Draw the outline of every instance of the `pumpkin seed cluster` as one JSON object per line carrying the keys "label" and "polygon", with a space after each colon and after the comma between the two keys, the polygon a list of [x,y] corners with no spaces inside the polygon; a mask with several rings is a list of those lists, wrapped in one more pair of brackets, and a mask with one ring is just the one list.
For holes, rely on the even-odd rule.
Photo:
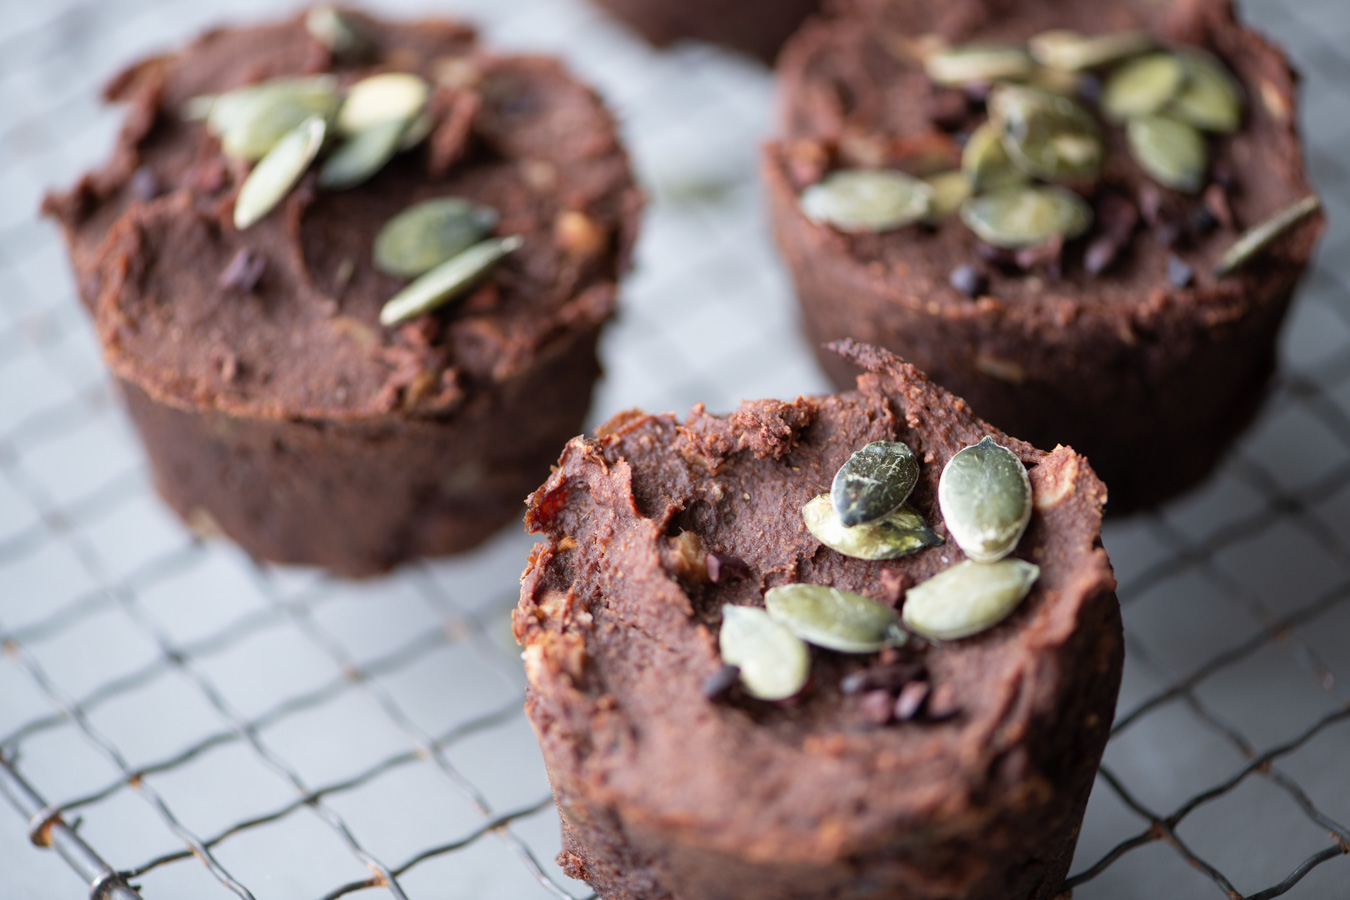
{"label": "pumpkin seed cluster", "polygon": [[1213,56],[1194,48],[1163,52],[1146,32],[1128,31],[1086,37],[1065,29],[1035,35],[1026,45],[976,43],[947,47],[926,56],[925,71],[934,84],[953,87],[989,86],[986,101],[988,119],[973,129],[963,150],[960,169],[920,179],[891,170],[839,169],[802,193],[801,209],[813,221],[850,232],[881,232],[919,222],[935,222],[954,214],[985,243],[1006,250],[1019,250],[1078,237],[1092,227],[1093,209],[1076,191],[1093,187],[1100,176],[1106,151],[1098,118],[1083,102],[1091,71],[1107,78],[1099,99],[1101,116],[1125,127],[1130,153],[1149,176],[1168,188],[1193,194],[1203,186],[1209,162],[1205,133],[1229,133],[1239,128],[1243,107],[1242,89],[1227,68]]}
{"label": "pumpkin seed cluster", "polygon": [[[239,189],[233,216],[235,227],[243,231],[260,221],[280,203],[319,158],[318,186],[333,191],[351,189],[375,175],[397,154],[417,147],[431,132],[434,122],[425,109],[431,86],[418,75],[389,71],[364,78],[342,92],[334,75],[277,78],[214,96],[192,98],[184,109],[186,117],[203,119],[227,156],[255,164]],[[376,238],[373,254],[375,268],[395,277],[415,279],[383,305],[380,322],[389,327],[431,311],[462,294],[524,241],[520,236],[488,237],[500,218],[495,210],[448,196],[419,203],[390,220]],[[337,53],[361,53],[364,38],[354,24],[329,7],[315,7],[305,21],[312,33]]]}
{"label": "pumpkin seed cluster", "polygon": [[424,108],[431,89],[425,80],[412,73],[388,72],[366,77],[342,92],[334,75],[324,75],[276,78],[214,96],[194,98],[187,106],[188,117],[204,116],[207,129],[221,140],[222,151],[229,157],[256,164],[242,185],[234,212],[235,226],[243,231],[262,219],[288,195],[300,178],[322,154],[318,178],[321,189],[343,190],[358,186],[378,172],[400,151],[412,149],[430,133],[430,120]]}
{"label": "pumpkin seed cluster", "polygon": [[[1020,458],[988,437],[954,455],[944,468],[939,483],[939,503],[948,532],[969,558],[908,590],[902,616],[871,598],[827,585],[793,583],[769,589],[764,596],[765,610],[725,605],[719,641],[724,662],[740,668],[740,682],[751,696],[766,700],[782,699],[801,691],[809,678],[809,644],[842,653],[867,654],[906,643],[909,631],[936,640],[952,640],[980,633],[1005,619],[1027,595],[1040,572],[1036,565],[1008,557],[1025,531],[1032,511],[1030,480]],[[918,461],[904,442],[876,441],[855,452],[835,474],[830,493],[814,497],[801,511],[808,530],[824,545],[845,555],[866,560],[895,559],[944,542],[907,501],[919,477]]]}

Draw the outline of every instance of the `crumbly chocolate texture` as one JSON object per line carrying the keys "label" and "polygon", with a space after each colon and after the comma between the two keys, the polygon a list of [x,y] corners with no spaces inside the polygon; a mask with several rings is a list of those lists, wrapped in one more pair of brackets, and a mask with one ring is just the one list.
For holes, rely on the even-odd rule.
{"label": "crumbly chocolate texture", "polygon": [[[515,622],[529,677],[527,709],[540,742],[563,823],[562,865],[609,900],[914,897],[1015,900],[1056,897],[1070,861],[1082,813],[1113,715],[1122,662],[1122,633],[1111,568],[1098,539],[1105,489],[1082,457],[1063,446],[1048,454],[1002,434],[975,417],[967,406],[885,351],[845,342],[843,356],[870,369],[852,391],[833,396],[743,403],[733,415],[716,418],[697,406],[682,424],[671,415],[623,414],[592,439],[573,439],[548,482],[532,496],[528,522],[541,536],[526,570]],[[1007,620],[977,637],[937,645],[918,642],[891,653],[896,674],[926,678],[933,686],[930,715],[878,727],[857,674],[878,665],[878,657],[812,650],[812,679],[801,696],[776,704],[738,694],[709,698],[703,686],[722,669],[716,640],[723,603],[762,606],[765,589],[790,582],[826,583],[894,604],[900,592],[964,558],[953,541],[895,561],[864,562],[825,548],[806,531],[800,511],[855,449],[873,440],[904,440],[923,463],[911,503],[945,536],[935,494],[942,467],[955,452],[987,435],[1015,451],[1029,468],[1036,510],[1015,555],[1040,565],[1042,575],[1029,596]],[[690,546],[742,561],[744,577],[713,583],[700,569]]]}
{"label": "crumbly chocolate texture", "polygon": [[[893,349],[964,399],[991,422],[1040,446],[1070,445],[1087,455],[1110,489],[1112,513],[1152,505],[1198,482],[1256,411],[1274,366],[1277,329],[1325,222],[1314,216],[1251,265],[1228,278],[1215,278],[1212,268],[1243,228],[1253,225],[1310,193],[1296,130],[1295,77],[1277,49],[1235,21],[1229,0],[1197,0],[1161,5],[1135,0],[1105,4],[1031,0],[931,3],[914,0],[840,0],[831,17],[810,22],[785,49],[779,64],[783,138],[767,146],[763,164],[776,239],[794,275],[807,334],[818,344],[848,336]],[[954,92],[933,87],[916,57],[918,37],[931,34],[950,42],[1022,40],[1050,28],[1070,28],[1086,34],[1143,27],[1168,44],[1202,46],[1222,59],[1243,83],[1248,109],[1238,133],[1211,138],[1213,187],[1206,197],[1186,198],[1153,184],[1128,155],[1121,127],[1105,127],[1108,161],[1093,200],[1098,223],[1054,261],[1023,271],[1010,254],[990,253],[955,217],[932,228],[912,227],[877,235],[848,235],[811,223],[797,207],[800,191],[834,166],[899,166],[923,175],[926,167],[955,168],[960,160],[956,137],[984,116],[980,105],[963,101],[955,121],[933,110]],[[852,380],[847,364],[822,350],[821,363],[841,388]],[[976,267],[981,291],[971,298],[952,275],[964,266]],[[1175,283],[1173,257],[1194,273],[1188,284]],[[1232,217],[1219,222],[1205,202],[1218,205]]]}
{"label": "crumbly chocolate texture", "polygon": [[[549,58],[493,55],[478,46],[471,28],[445,21],[393,24],[346,12],[369,41],[357,59],[336,57],[295,18],[277,24],[210,31],[180,52],[140,62],[111,81],[105,94],[130,108],[110,163],[43,205],[63,225],[83,301],[93,313],[109,364],[124,386],[132,416],[144,434],[160,492],[189,521],[208,519],[254,555],[273,560],[316,563],[353,576],[381,571],[408,557],[466,550],[516,515],[563,441],[580,430],[598,368],[594,351],[599,329],[614,311],[616,277],[628,264],[641,201],[613,123],[596,96]],[[286,75],[334,72],[343,86],[379,71],[415,72],[434,85],[427,109],[436,121],[429,138],[353,190],[322,192],[312,171],[277,209],[245,232],[230,224],[234,198],[249,167],[227,158],[203,124],[182,117],[190,99]],[[371,265],[373,237],[388,219],[414,203],[442,195],[463,197],[500,211],[499,233],[524,235],[525,242],[468,296],[442,310],[390,330],[378,324],[379,309],[403,284]]]}
{"label": "crumbly chocolate texture", "polygon": [[597,4],[638,31],[652,44],[663,46],[688,38],[704,40],[734,48],[771,64],[782,45],[801,23],[821,6],[821,0],[740,0],[731,4],[718,0],[593,0]]}

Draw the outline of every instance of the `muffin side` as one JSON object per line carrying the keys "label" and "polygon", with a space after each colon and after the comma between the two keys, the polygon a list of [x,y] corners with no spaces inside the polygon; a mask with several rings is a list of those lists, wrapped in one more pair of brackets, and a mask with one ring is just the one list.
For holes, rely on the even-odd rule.
{"label": "muffin side", "polygon": [[[670,416],[624,415],[605,426],[597,440],[574,439],[549,482],[532,497],[530,523],[545,536],[530,558],[515,619],[530,682],[527,703],[564,822],[563,866],[609,897],[816,897],[1053,897],[1060,887],[1111,718],[1120,675],[1121,633],[1109,565],[1097,539],[1104,489],[1080,456],[1063,447],[1048,455],[1000,434],[974,417],[966,406],[887,354],[854,345],[848,353],[874,368],[854,392],[826,398],[748,402],[724,419],[695,408],[683,425]],[[875,726],[841,685],[875,660],[814,650],[811,683],[799,698],[782,702],[708,699],[701,684],[721,667],[716,636],[721,604],[761,605],[765,587],[789,582],[826,583],[895,604],[903,592],[965,556],[952,541],[892,562],[864,562],[825,549],[801,525],[801,505],[824,488],[843,458],[869,440],[906,440],[924,463],[911,503],[942,533],[935,497],[937,476],[950,454],[988,434],[1013,449],[1030,468],[1038,509],[1016,554],[1042,566],[1042,578],[1018,612],[986,634],[921,650],[933,688],[958,698],[955,718]],[[691,533],[720,576],[714,582],[690,555]]]}
{"label": "muffin side", "polygon": [[[388,23],[344,12],[369,42],[358,57],[342,57],[309,32],[302,15],[277,24],[210,31],[179,53],[144,61],[112,81],[107,95],[130,106],[111,162],[44,206],[64,227],[80,291],[148,446],[158,488],[179,514],[223,530],[252,554],[268,559],[319,564],[350,575],[374,574],[407,558],[468,550],[510,520],[562,441],[579,431],[599,369],[593,352],[599,330],[614,311],[617,277],[629,264],[641,201],[612,121],[594,94],[549,58],[493,55],[477,46],[472,30],[452,22]],[[331,74],[342,89],[381,72],[413,72],[429,84],[427,136],[354,189],[326,190],[311,170],[269,215],[242,232],[231,221],[235,198],[250,166],[229,156],[201,122],[184,119],[198,98],[283,77]],[[524,243],[458,301],[396,326],[379,324],[380,309],[403,282],[371,264],[373,239],[387,221],[415,203],[449,195],[495,209],[498,234],[522,235]]]}

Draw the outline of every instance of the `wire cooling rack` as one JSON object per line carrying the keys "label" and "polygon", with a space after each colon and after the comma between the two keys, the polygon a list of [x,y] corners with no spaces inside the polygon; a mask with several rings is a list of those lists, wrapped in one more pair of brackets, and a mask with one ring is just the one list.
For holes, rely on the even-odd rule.
{"label": "wire cooling rack", "polygon": [[[530,538],[511,530],[468,558],[409,566],[390,578],[352,585],[303,569],[257,565],[224,543],[197,544],[154,498],[139,451],[111,394],[54,229],[33,217],[42,189],[67,183],[107,153],[117,116],[98,107],[97,86],[120,65],[224,20],[275,15],[275,4],[158,0],[0,0],[0,682],[0,789],[18,814],[0,811],[0,898],[332,898],[362,893],[403,898],[585,897],[589,891],[552,865],[559,838],[544,771],[521,706],[524,681],[507,623]],[[1308,156],[1333,224],[1286,329],[1280,380],[1260,420],[1206,486],[1159,512],[1108,525],[1105,539],[1120,578],[1129,651],[1118,719],[1088,811],[1070,883],[1080,900],[1169,897],[1350,897],[1350,537],[1350,167],[1343,150],[1350,145],[1350,11],[1341,0],[1260,0],[1245,11],[1286,46],[1304,70]],[[771,124],[771,81],[754,65],[704,47],[655,55],[582,4],[557,0],[375,4],[394,15],[457,11],[480,22],[495,45],[562,53],[606,95],[621,116],[652,203],[620,322],[607,334],[594,421],[629,406],[683,410],[697,400],[724,411],[742,397],[792,395],[826,389],[795,329],[790,289],[767,240],[753,171],[758,140]]]}

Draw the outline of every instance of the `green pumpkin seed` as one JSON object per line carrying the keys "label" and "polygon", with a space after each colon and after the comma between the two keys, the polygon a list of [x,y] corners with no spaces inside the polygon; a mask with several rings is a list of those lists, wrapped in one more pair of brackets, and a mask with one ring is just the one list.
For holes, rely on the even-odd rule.
{"label": "green pumpkin seed", "polygon": [[425,111],[416,116],[407,127],[399,144],[399,151],[404,151],[414,148],[427,138],[435,127],[436,119]]}
{"label": "green pumpkin seed", "polygon": [[722,623],[719,635],[719,647],[723,662],[740,668],[740,681],[750,695],[763,700],[780,700],[793,696],[804,687],[809,676],[810,657],[807,645],[784,626],[772,620],[766,612],[757,608],[727,605],[722,608]]}
{"label": "green pumpkin seed", "polygon": [[326,130],[326,120],[319,116],[313,116],[303,122],[280,140],[255,166],[241,186],[236,200],[233,219],[235,227],[242,231],[259,221],[287,195],[317,155],[323,142]]}
{"label": "green pumpkin seed", "polygon": [[1080,95],[1084,84],[1084,76],[1079,73],[1046,67],[1037,67],[1033,73],[1017,82],[1024,85],[1057,95],[1074,98]]}
{"label": "green pumpkin seed", "polygon": [[1057,29],[1041,33],[1030,39],[1028,46],[1032,55],[1040,64],[1054,69],[1077,72],[1119,62],[1148,51],[1156,44],[1146,31],[1123,31],[1085,37],[1068,29]]}
{"label": "green pumpkin seed", "polygon": [[1228,69],[1216,58],[1202,51],[1191,49],[1178,54],[1186,70],[1187,78],[1185,86],[1169,105],[1168,110],[1172,115],[1206,131],[1221,133],[1231,133],[1240,127],[1243,108],[1243,93],[1240,85]]}
{"label": "green pumpkin seed", "polygon": [[865,596],[823,585],[791,584],[770,589],[765,595],[765,607],[770,618],[786,627],[791,633],[810,644],[845,653],[872,653],[889,645],[896,646],[904,643],[906,637],[898,625],[898,616],[893,610]]}
{"label": "green pumpkin seed", "polygon": [[422,275],[482,240],[498,223],[498,213],[493,209],[454,197],[442,197],[415,204],[389,220],[374,239],[373,262],[377,270],[396,277],[410,278]]}
{"label": "green pumpkin seed", "polygon": [[816,224],[827,225],[848,233],[877,233],[895,229],[920,221],[928,215],[931,201],[929,188],[925,183],[897,171],[851,169],[833,172],[820,182],[807,188],[801,195],[800,204],[803,213]]}
{"label": "green pumpkin seed", "polygon": [[972,198],[963,205],[960,212],[962,220],[980,239],[991,245],[1005,249],[1018,249],[1041,245],[1057,236],[1070,240],[1084,233],[1091,225],[1093,214],[1091,207],[1077,195],[1062,188],[1051,186],[1034,187],[1028,186],[1011,188]]}
{"label": "green pumpkin seed", "polygon": [[179,117],[184,121],[207,121],[210,117],[218,99],[218,95],[199,95],[188,99],[184,104]]}
{"label": "green pumpkin seed", "polygon": [[338,113],[336,126],[339,133],[346,136],[354,136],[376,125],[391,121],[410,122],[423,111],[429,92],[429,86],[425,80],[414,74],[398,72],[388,72],[368,77],[354,84],[350,89]]}
{"label": "green pumpkin seed", "polygon": [[1022,185],[1028,181],[1026,174],[1013,163],[1004,146],[1002,136],[998,128],[990,122],[984,122],[972,131],[962,153],[962,169],[972,182],[975,191],[984,192],[995,191]]}
{"label": "green pumpkin seed", "polygon": [[919,469],[911,449],[903,442],[873,441],[851,455],[837,472],[832,481],[831,496],[834,508],[844,526],[853,526],[877,520],[891,512],[907,499],[917,481]]}
{"label": "green pumpkin seed", "polygon": [[1127,125],[1127,136],[1132,156],[1152,178],[1168,188],[1186,193],[1196,193],[1203,186],[1208,165],[1208,150],[1202,133],[1191,124],[1166,116],[1141,116],[1130,120]]}
{"label": "green pumpkin seed", "polygon": [[331,77],[279,79],[220,95],[213,104],[207,119],[208,128],[220,137],[223,152],[230,157],[251,161],[261,159],[285,136],[310,117],[316,116],[327,119],[338,105],[335,82]]}
{"label": "green pumpkin seed", "polygon": [[1186,79],[1186,70],[1180,58],[1168,53],[1153,53],[1134,60],[1118,68],[1106,82],[1101,99],[1102,109],[1107,118],[1121,123],[1135,116],[1146,115],[1159,111],[1181,91]]}
{"label": "green pumpkin seed", "polygon": [[1254,259],[1258,257],[1276,241],[1321,208],[1320,198],[1316,195],[1309,195],[1244,232],[1225,253],[1216,266],[1214,275],[1223,277],[1241,268]]}
{"label": "green pumpkin seed", "polygon": [[905,504],[876,521],[851,527],[843,525],[833,507],[829,495],[821,494],[806,504],[802,510],[803,517],[809,531],[824,545],[847,556],[869,560],[896,559],[942,543],[942,538],[930,529],[916,510]]}
{"label": "green pumpkin seed", "polygon": [[907,591],[903,612],[904,625],[916,633],[937,640],[955,640],[985,631],[1005,619],[1024,599],[1039,575],[1039,566],[1017,559],[1006,559],[989,565],[965,560],[941,572]]}
{"label": "green pumpkin seed", "polygon": [[974,82],[1019,78],[1031,74],[1034,68],[1034,61],[1023,47],[1015,45],[991,44],[967,44],[944,49],[931,54],[925,61],[925,68],[930,80],[943,85],[958,85]]}
{"label": "green pumpkin seed", "polygon": [[1070,98],[1020,85],[997,85],[991,93],[988,102],[991,121],[1001,134],[1004,147],[1013,164],[1029,175],[1048,180],[1094,181],[1100,172],[1104,151],[1097,122],[1087,110]]}
{"label": "green pumpkin seed", "polygon": [[465,250],[418,278],[383,305],[379,318],[382,325],[389,327],[410,319],[433,311],[471,288],[504,257],[523,245],[523,238],[518,235],[485,240]]}
{"label": "green pumpkin seed", "polygon": [[399,150],[407,124],[405,120],[392,120],[377,124],[345,140],[327,158],[320,170],[319,186],[329,190],[344,190],[363,183],[385,166]]}
{"label": "green pumpkin seed", "polygon": [[924,179],[930,190],[930,206],[928,218],[929,222],[939,222],[956,214],[960,207],[973,193],[972,179],[965,173],[960,171],[951,171],[936,174]]}
{"label": "green pumpkin seed", "polygon": [[305,28],[312,37],[327,48],[337,57],[349,59],[359,57],[370,49],[371,41],[357,23],[332,6],[323,5],[311,8],[307,13],[304,20]]}
{"label": "green pumpkin seed", "polygon": [[940,477],[938,493],[939,503],[949,534],[968,556],[978,562],[991,562],[1002,558],[1014,549],[1028,524],[1032,510],[1032,492],[1026,468],[1016,454],[993,441],[989,436],[978,443],[961,450],[949,460]]}

